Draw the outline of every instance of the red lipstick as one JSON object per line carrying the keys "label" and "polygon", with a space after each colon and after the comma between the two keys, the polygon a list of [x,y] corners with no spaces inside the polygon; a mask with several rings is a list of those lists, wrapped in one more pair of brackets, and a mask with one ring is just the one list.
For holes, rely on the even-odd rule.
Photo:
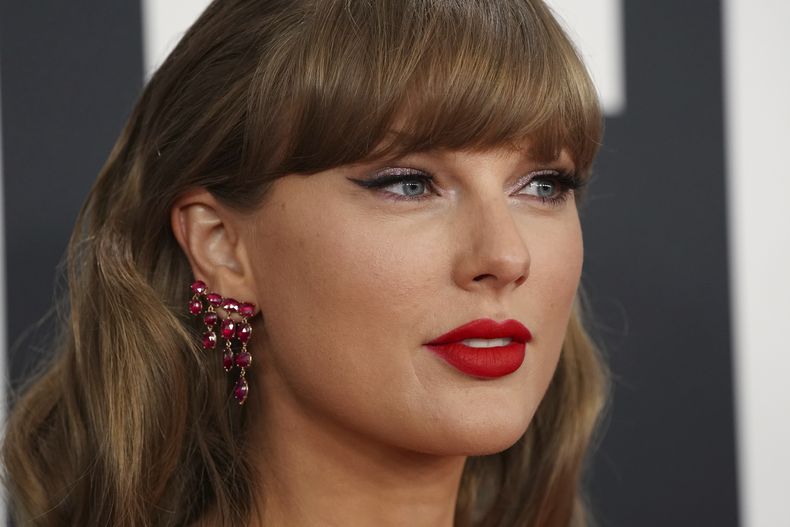
{"label": "red lipstick", "polygon": [[[521,323],[512,319],[499,323],[490,319],[478,319],[463,325],[427,343],[426,346],[458,370],[469,375],[486,378],[497,378],[514,372],[522,365],[525,353],[525,344],[531,340],[532,336],[529,330]],[[510,338],[511,342],[505,345],[489,347],[474,347],[461,341],[468,339],[500,339]]]}

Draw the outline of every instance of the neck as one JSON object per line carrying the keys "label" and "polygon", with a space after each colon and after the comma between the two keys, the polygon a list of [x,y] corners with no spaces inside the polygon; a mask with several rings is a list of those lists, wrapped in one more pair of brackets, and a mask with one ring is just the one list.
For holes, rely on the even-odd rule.
{"label": "neck", "polygon": [[295,527],[319,525],[349,527],[375,525],[382,527],[406,525],[413,527],[452,527],[458,489],[465,460],[464,456],[435,456],[396,448],[344,428],[335,423],[308,415],[291,400],[282,397],[282,390],[279,397],[268,397],[263,393],[250,409],[266,416],[258,422],[265,424],[252,432],[250,439],[252,461],[260,472],[261,484],[256,487],[260,494],[256,499],[258,515],[252,527]]}

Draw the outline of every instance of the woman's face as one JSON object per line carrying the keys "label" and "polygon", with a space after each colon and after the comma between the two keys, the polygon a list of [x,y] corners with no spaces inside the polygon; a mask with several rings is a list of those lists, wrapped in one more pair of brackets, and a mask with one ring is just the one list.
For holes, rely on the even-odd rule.
{"label": "woman's face", "polygon": [[[340,167],[309,176],[290,175],[276,181],[264,205],[254,215],[244,235],[263,319],[252,340],[256,357],[252,389],[267,405],[287,407],[303,415],[393,446],[426,453],[464,455],[492,453],[509,447],[525,432],[556,368],[582,265],[582,238],[573,192],[573,164],[565,152],[555,163],[543,164],[532,161],[524,149],[501,148],[485,151],[440,151],[408,155],[394,161]],[[525,325],[533,337],[526,343],[523,361],[512,373],[478,374],[454,366],[425,344],[475,319],[513,320]],[[466,346],[467,353],[497,353]],[[370,183],[388,178],[378,189]]]}

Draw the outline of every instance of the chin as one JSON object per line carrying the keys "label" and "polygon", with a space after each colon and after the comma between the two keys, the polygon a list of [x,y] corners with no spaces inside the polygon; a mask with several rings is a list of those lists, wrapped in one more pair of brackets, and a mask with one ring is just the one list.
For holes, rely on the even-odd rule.
{"label": "chin", "polygon": [[465,451],[465,455],[473,456],[477,456],[493,454],[501,452],[511,447],[523,436],[527,429],[529,422],[522,424],[521,426],[511,422],[510,426],[504,426],[496,430],[486,429],[469,434]]}
{"label": "chin", "polygon": [[499,437],[480,441],[475,444],[470,444],[468,448],[463,452],[463,455],[470,456],[485,456],[499,453],[513,446],[524,434],[526,429],[519,434]]}
{"label": "chin", "polygon": [[428,444],[428,453],[440,455],[452,455],[479,456],[499,453],[511,447],[523,436],[527,429],[531,420],[531,413],[528,418],[524,418],[524,413],[518,416],[508,415],[499,415],[495,412],[477,417],[466,414],[454,423],[444,422],[442,428],[423,443],[423,451]]}

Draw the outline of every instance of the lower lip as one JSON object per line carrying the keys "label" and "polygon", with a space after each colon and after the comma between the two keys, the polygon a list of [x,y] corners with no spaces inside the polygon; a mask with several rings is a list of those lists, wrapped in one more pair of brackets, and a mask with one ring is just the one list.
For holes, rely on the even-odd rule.
{"label": "lower lip", "polygon": [[523,362],[525,354],[525,343],[513,341],[509,345],[485,348],[479,348],[471,347],[459,342],[437,345],[426,345],[430,349],[455,368],[464,373],[473,376],[485,378],[498,378],[512,373],[518,369]]}

